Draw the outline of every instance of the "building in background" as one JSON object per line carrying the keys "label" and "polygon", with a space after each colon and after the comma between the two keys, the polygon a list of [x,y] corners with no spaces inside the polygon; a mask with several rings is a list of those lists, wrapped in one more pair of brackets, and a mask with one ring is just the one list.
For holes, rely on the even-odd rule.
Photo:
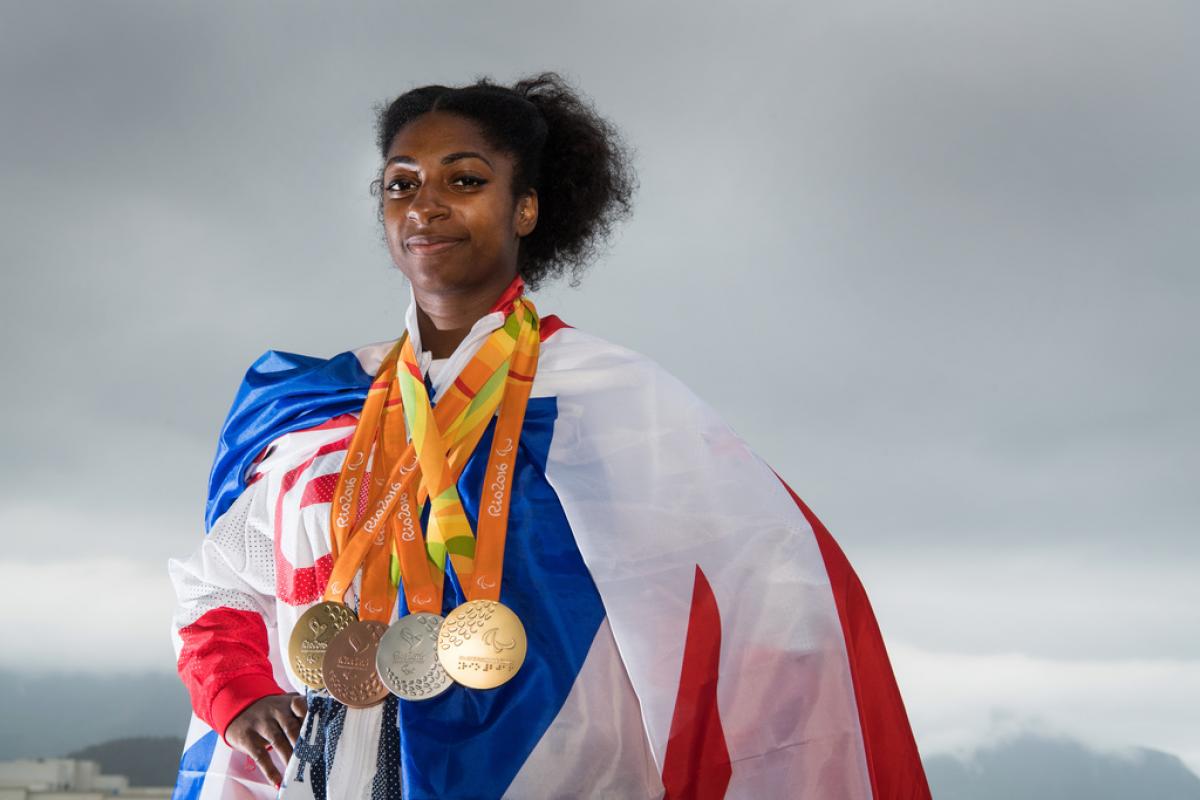
{"label": "building in background", "polygon": [[0,800],[102,800],[115,797],[121,798],[168,799],[172,789],[165,787],[130,787],[127,776],[104,774],[96,761],[64,758],[47,758],[0,761]]}

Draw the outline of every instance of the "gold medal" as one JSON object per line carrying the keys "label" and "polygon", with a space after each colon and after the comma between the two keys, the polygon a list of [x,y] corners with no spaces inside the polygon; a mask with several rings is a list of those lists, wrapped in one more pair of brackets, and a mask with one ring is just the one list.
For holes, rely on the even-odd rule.
{"label": "gold medal", "polygon": [[521,621],[513,611],[495,600],[473,600],[459,606],[448,614],[438,633],[437,654],[443,668],[457,683],[471,688],[486,689],[498,687],[512,678],[522,665],[527,651],[527,637]]}
{"label": "gold medal", "polygon": [[341,602],[326,601],[314,605],[301,616],[292,631],[289,643],[289,663],[296,676],[307,686],[315,690],[325,689],[322,667],[327,646],[334,637],[356,619],[354,612]]}
{"label": "gold medal", "polygon": [[390,693],[380,680],[376,670],[376,654],[380,640],[389,627],[385,623],[374,621],[355,621],[337,634],[329,644],[324,659],[323,672],[326,688],[334,699],[351,708],[366,708],[381,702]]}

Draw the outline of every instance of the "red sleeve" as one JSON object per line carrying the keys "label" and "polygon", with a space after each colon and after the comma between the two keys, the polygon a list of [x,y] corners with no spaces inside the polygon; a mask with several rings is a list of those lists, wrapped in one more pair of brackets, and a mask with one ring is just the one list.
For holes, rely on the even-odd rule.
{"label": "red sleeve", "polygon": [[929,800],[931,795],[912,731],[877,622],[863,586],[841,549],[826,528],[784,481],[785,486],[813,529],[831,584],[844,636],[859,715],[873,797],[877,800]]}
{"label": "red sleeve", "polygon": [[249,705],[265,696],[285,693],[274,680],[266,629],[262,616],[256,612],[226,608],[216,608],[205,613],[194,622],[178,631],[183,643],[177,665],[180,676],[188,690],[194,712],[223,737],[230,722]]}

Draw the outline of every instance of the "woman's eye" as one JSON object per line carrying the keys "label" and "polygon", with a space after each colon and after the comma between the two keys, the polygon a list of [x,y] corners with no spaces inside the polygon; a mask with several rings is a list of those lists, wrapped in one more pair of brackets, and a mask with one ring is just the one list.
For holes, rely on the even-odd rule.
{"label": "woman's eye", "polygon": [[488,181],[487,180],[476,176],[468,175],[462,175],[454,179],[451,183],[458,184],[462,184],[467,186],[476,187],[485,185]]}
{"label": "woman's eye", "polygon": [[388,191],[408,191],[416,185],[411,181],[404,178],[394,178],[384,183],[384,188]]}

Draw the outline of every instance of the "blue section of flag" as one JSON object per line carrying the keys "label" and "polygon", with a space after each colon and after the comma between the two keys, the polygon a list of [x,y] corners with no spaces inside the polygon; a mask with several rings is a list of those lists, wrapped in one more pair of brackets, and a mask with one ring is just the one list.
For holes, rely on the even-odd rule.
{"label": "blue section of flag", "polygon": [[[400,700],[397,717],[400,730],[403,794],[409,800],[501,797],[560,710],[575,681],[605,614],[601,598],[577,547],[559,500],[544,475],[558,403],[552,398],[530,398],[516,459],[500,600],[522,619],[528,638],[528,652],[522,668],[510,682],[493,690],[473,690],[456,684],[436,699],[418,702]],[[471,523],[474,528],[495,424],[493,420],[457,484]],[[443,608],[450,609],[466,600],[450,569]]]}
{"label": "blue section of flag", "polygon": [[197,800],[200,796],[207,771],[211,762],[217,740],[217,732],[211,730],[185,750],[181,758],[176,785],[171,800]]}
{"label": "blue section of flag", "polygon": [[222,429],[210,477],[205,517],[206,530],[210,530],[214,523],[245,489],[247,471],[262,449],[274,439],[286,433],[313,427],[341,414],[361,411],[372,377],[363,370],[354,352],[343,352],[330,360],[277,351],[267,351],[253,363],[246,374]]}

